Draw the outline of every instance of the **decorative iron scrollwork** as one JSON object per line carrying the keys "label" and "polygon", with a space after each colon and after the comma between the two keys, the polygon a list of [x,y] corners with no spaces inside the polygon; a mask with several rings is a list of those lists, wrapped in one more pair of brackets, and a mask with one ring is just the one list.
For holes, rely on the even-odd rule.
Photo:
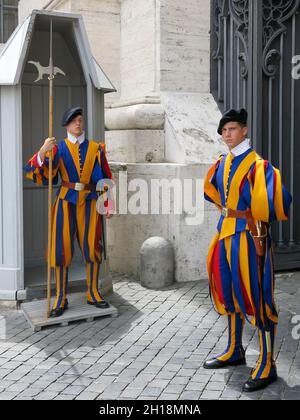
{"label": "decorative iron scrollwork", "polygon": [[212,54],[213,59],[223,60],[225,52],[224,49],[224,21],[228,19],[231,14],[237,28],[236,30],[236,34],[241,41],[242,45],[241,52],[239,55],[239,59],[242,63],[241,68],[241,77],[246,78],[248,74],[248,39],[249,17],[249,0],[213,0],[213,9],[214,29],[213,33],[214,39],[214,48]]}
{"label": "decorative iron scrollwork", "polygon": [[248,74],[249,62],[248,42],[249,24],[249,0],[229,0],[229,9],[233,19],[237,27],[236,34],[241,41],[243,50],[238,57],[242,64],[241,69],[241,77],[247,78]]}
{"label": "decorative iron scrollwork", "polygon": [[213,59],[224,59],[224,29],[223,20],[227,18],[229,14],[227,4],[229,0],[213,0],[213,9],[214,29],[213,33],[214,37],[214,49],[212,53]]}
{"label": "decorative iron scrollwork", "polygon": [[[262,4],[262,38],[262,46],[263,50],[262,63],[264,74],[270,77],[274,77],[278,70],[281,57],[280,50],[274,46],[274,41],[283,33],[287,30],[285,23],[299,10],[300,0],[260,0]],[[213,59],[219,59],[224,60],[224,54],[227,54],[224,50],[224,21],[231,16],[234,21],[237,28],[236,33],[240,40],[242,47],[238,58],[242,62],[241,71],[241,77],[247,78],[249,66],[249,0],[213,0],[213,9],[214,29],[213,33],[214,39],[214,47],[212,55]]]}
{"label": "decorative iron scrollwork", "polygon": [[288,21],[297,11],[299,7],[300,0],[263,0],[263,72],[269,77],[274,77],[278,70],[281,58],[281,54],[279,50],[275,48],[272,48],[272,45],[279,36],[287,30],[287,28],[284,23]]}

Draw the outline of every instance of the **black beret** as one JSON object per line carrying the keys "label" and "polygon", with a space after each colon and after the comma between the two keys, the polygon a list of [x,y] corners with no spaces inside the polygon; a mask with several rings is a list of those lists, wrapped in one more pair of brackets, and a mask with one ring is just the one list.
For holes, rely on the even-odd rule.
{"label": "black beret", "polygon": [[218,129],[218,134],[222,136],[222,130],[224,126],[225,125],[230,122],[237,122],[246,126],[247,124],[248,112],[243,108],[239,110],[232,109],[224,113],[220,121]]}
{"label": "black beret", "polygon": [[78,116],[83,114],[83,112],[82,108],[78,107],[72,107],[65,112],[62,119],[62,126],[64,127],[69,124],[72,120]]}

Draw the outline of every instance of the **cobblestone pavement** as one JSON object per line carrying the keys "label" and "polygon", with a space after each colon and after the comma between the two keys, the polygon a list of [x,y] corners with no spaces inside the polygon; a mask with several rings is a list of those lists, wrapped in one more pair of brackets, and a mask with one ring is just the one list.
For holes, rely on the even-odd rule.
{"label": "cobblestone pavement", "polygon": [[126,276],[113,275],[115,292],[110,301],[119,309],[119,317],[99,319],[91,323],[85,322],[73,323],[67,327],[49,328],[34,334],[19,310],[0,310],[0,399],[34,399],[38,400],[61,399],[169,399],[173,400],[224,399],[300,399],[300,340],[292,339],[292,317],[300,312],[300,272],[277,276],[277,303],[281,314],[276,344],[277,365],[280,379],[265,390],[251,394],[242,394],[241,387],[255,365],[258,355],[258,344],[257,335],[250,325],[245,325],[244,344],[247,348],[247,365],[216,371],[205,370],[201,367],[206,358],[223,350],[227,344],[226,319],[219,317],[212,308],[206,281],[174,285],[162,291],[151,291],[144,288],[135,280]]}

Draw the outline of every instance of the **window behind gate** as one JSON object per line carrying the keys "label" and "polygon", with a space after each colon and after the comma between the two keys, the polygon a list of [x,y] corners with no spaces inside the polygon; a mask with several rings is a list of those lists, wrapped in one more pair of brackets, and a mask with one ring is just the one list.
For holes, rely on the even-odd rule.
{"label": "window behind gate", "polygon": [[16,27],[18,23],[18,6],[19,0],[0,0],[0,43],[5,43],[8,39]]}

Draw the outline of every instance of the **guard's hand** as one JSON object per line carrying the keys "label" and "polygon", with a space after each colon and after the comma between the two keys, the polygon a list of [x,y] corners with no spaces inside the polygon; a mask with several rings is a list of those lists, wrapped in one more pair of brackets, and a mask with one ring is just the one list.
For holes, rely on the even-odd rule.
{"label": "guard's hand", "polygon": [[50,137],[52,138],[47,138],[44,142],[44,143],[39,152],[39,153],[41,160],[44,160],[44,158],[47,152],[51,151],[57,145],[56,138],[54,137]]}
{"label": "guard's hand", "polygon": [[114,200],[108,200],[106,207],[105,205],[106,213],[106,219],[111,219],[115,213],[115,204]]}
{"label": "guard's hand", "polygon": [[50,137],[52,138],[47,138],[44,143],[41,149],[42,150],[45,152],[51,151],[57,145],[56,138],[54,137]]}

